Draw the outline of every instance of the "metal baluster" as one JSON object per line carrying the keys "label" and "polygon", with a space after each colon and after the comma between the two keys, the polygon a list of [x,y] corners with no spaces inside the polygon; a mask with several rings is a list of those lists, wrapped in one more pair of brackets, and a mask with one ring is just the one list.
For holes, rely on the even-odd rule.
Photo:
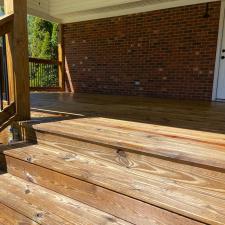
{"label": "metal baluster", "polygon": [[2,112],[3,108],[3,82],[4,84],[3,77],[3,71],[2,62],[3,48],[1,48],[1,52],[0,55],[1,53],[0,58],[1,62],[0,63],[0,109]]}
{"label": "metal baluster", "polygon": [[10,102],[9,93],[8,75],[7,61],[6,52],[6,40],[4,35],[2,38],[2,42],[3,48],[2,46],[3,52],[3,57],[2,55],[3,63],[3,69],[4,85],[5,99],[9,105]]}

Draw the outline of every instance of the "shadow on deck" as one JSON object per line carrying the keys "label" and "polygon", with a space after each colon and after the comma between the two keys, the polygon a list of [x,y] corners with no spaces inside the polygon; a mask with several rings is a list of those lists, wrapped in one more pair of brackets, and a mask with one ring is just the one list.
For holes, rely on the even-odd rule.
{"label": "shadow on deck", "polygon": [[225,103],[217,102],[190,101],[184,100],[179,100],[159,99],[139,97],[111,96],[102,95],[80,94],[58,93],[32,93],[31,97],[32,117],[38,122],[44,123],[50,120],[62,120],[74,118],[90,117],[102,117],[107,118],[151,124],[180,128],[202,131],[212,132],[225,134]]}

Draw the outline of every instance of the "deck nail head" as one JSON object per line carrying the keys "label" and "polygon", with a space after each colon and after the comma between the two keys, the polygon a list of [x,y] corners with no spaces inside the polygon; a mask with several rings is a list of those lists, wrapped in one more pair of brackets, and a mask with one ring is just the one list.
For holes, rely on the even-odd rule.
{"label": "deck nail head", "polygon": [[117,152],[118,155],[122,157],[126,157],[126,155],[125,151],[118,149]]}
{"label": "deck nail head", "polygon": [[25,191],[25,194],[29,194],[30,192],[31,191],[27,188]]}
{"label": "deck nail head", "polygon": [[39,218],[43,218],[44,215],[42,215],[44,214],[40,212],[36,214],[36,217]]}
{"label": "deck nail head", "polygon": [[35,182],[31,174],[27,173],[26,172],[26,177],[29,182],[34,183],[35,183]]}
{"label": "deck nail head", "polygon": [[32,162],[32,157],[27,157],[26,161],[27,159],[27,162]]}

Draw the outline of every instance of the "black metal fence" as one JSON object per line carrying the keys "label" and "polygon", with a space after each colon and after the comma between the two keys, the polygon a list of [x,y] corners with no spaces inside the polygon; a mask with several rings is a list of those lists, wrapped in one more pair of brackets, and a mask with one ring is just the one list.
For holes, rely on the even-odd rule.
{"label": "black metal fence", "polygon": [[47,88],[55,88],[59,87],[59,75],[58,70],[59,62],[55,60],[50,60],[33,58],[29,58],[29,69],[30,83],[30,87],[33,89],[38,88],[36,89]]}

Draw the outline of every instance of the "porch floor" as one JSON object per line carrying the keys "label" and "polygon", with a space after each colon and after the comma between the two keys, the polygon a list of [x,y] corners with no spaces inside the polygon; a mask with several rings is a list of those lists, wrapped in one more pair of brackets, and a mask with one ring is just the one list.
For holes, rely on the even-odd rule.
{"label": "porch floor", "polygon": [[38,116],[37,111],[49,113],[53,113],[56,112],[73,116],[90,118],[95,117],[100,117],[137,122],[180,128],[195,130],[212,132],[225,134],[225,102],[213,102],[195,101],[179,100],[163,99],[127,96],[110,96],[104,95],[82,94],[56,93],[31,93],[31,107],[33,111],[33,116]]}

